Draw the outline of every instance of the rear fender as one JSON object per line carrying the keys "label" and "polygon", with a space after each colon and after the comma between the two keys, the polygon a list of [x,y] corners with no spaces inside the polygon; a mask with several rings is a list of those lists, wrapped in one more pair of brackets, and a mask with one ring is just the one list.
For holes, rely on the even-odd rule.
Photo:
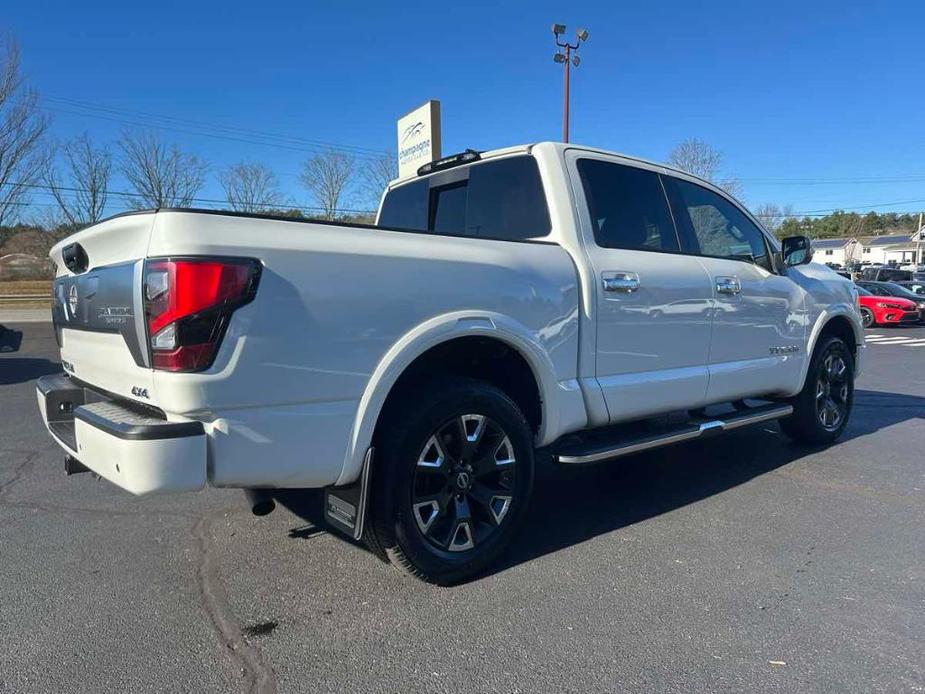
{"label": "rear fender", "polygon": [[552,361],[535,336],[523,325],[503,315],[489,312],[463,311],[442,315],[429,320],[408,332],[391,347],[375,368],[360,401],[342,472],[337,485],[349,484],[358,477],[362,469],[364,455],[371,443],[376,424],[389,393],[401,375],[418,357],[437,345],[460,337],[483,336],[497,339],[506,343],[524,357],[531,369],[539,387],[542,404],[541,423],[537,437],[537,444],[542,445],[555,438],[560,427],[559,403],[565,394],[573,391],[580,402],[581,397],[577,382],[561,384],[557,381]]}

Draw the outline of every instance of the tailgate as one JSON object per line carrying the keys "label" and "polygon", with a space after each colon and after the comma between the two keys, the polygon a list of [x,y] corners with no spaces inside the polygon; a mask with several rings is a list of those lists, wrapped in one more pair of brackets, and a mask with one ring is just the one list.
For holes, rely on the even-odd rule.
{"label": "tailgate", "polygon": [[57,267],[52,315],[65,371],[86,384],[141,402],[149,403],[153,400],[152,379],[143,320],[142,283],[143,265],[155,217],[155,211],[122,215],[102,222],[67,238],[52,248],[50,255]]}

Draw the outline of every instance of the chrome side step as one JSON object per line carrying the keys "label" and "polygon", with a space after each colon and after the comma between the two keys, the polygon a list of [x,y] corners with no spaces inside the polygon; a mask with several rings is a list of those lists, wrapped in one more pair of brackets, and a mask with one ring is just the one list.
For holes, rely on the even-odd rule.
{"label": "chrome side step", "polygon": [[787,404],[771,404],[732,413],[705,421],[692,423],[655,435],[625,439],[603,444],[599,442],[594,446],[583,450],[584,446],[576,446],[558,451],[555,455],[558,462],[566,464],[586,464],[619,457],[643,451],[701,438],[701,437],[787,416],[793,412],[792,406]]}

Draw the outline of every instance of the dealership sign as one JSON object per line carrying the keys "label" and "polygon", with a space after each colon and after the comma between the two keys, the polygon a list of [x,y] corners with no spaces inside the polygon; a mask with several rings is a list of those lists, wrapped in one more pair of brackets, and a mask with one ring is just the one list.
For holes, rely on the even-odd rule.
{"label": "dealership sign", "polygon": [[441,158],[440,101],[430,100],[399,119],[397,125],[399,177],[413,176],[419,167]]}

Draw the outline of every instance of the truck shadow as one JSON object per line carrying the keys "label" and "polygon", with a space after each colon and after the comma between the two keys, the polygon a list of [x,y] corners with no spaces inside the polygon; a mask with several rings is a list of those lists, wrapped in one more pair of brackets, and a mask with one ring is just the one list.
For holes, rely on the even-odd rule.
{"label": "truck shadow", "polygon": [[[768,423],[721,436],[589,466],[569,467],[539,460],[534,495],[525,525],[506,556],[489,571],[489,575],[682,507],[733,488],[821,450],[793,444],[780,433],[775,423]],[[925,419],[925,398],[885,392],[858,390],[855,397],[855,411],[847,430],[837,446],[853,446],[853,440],[905,421]],[[280,503],[308,522],[309,526],[294,528],[289,534],[296,539],[311,536],[324,526],[321,491],[281,491],[276,497]]]}
{"label": "truck shadow", "polygon": [[7,328],[0,323],[0,353],[10,353],[19,351],[23,337],[23,331]]}
{"label": "truck shadow", "polygon": [[62,371],[60,362],[54,362],[47,359],[19,357],[12,357],[8,358],[0,358],[0,385],[12,385],[27,382],[48,374],[58,373]]}

